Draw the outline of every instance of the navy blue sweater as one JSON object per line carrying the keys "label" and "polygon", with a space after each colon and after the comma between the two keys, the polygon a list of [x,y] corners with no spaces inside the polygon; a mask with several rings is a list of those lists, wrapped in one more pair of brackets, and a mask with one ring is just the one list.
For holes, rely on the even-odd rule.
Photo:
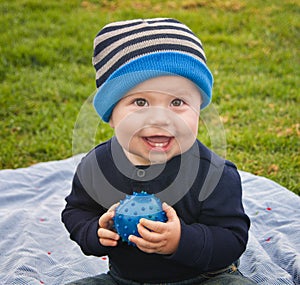
{"label": "navy blue sweater", "polygon": [[[86,255],[102,256],[108,255],[111,267],[120,277],[141,282],[173,282],[192,278],[202,273],[217,270],[225,267],[237,260],[244,251],[246,247],[250,222],[242,207],[242,191],[240,177],[234,164],[219,157],[197,141],[191,149],[182,155],[173,158],[164,165],[156,165],[149,167],[136,167],[129,162],[122,151],[115,138],[98,146],[86,155],[79,164],[74,176],[71,193],[66,199],[67,204],[62,214],[62,220],[70,234],[71,239],[77,242]],[[119,240],[117,247],[105,247],[100,244],[97,235],[99,217],[106,212],[110,205],[117,202],[126,195],[134,192],[145,191],[154,194],[174,207],[181,222],[181,237],[177,251],[171,255],[148,254]]]}

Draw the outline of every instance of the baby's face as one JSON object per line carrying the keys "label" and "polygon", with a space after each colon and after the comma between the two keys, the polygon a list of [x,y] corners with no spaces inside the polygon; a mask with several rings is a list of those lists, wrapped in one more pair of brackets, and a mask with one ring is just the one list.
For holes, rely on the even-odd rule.
{"label": "baby's face", "polygon": [[135,165],[147,165],[160,163],[164,163],[173,157],[186,151],[192,146],[196,139],[197,134],[201,101],[201,96],[197,87],[189,80],[181,77],[173,76],[164,76],[145,81],[126,94],[117,104],[113,110],[109,125],[115,129],[115,134],[125,153],[129,160]]}

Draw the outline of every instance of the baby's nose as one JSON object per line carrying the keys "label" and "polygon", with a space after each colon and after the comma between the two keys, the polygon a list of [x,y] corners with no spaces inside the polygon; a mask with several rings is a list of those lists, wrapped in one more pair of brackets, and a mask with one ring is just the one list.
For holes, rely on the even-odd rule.
{"label": "baby's nose", "polygon": [[150,125],[161,126],[170,125],[172,121],[172,112],[166,108],[160,107],[153,107],[148,109],[148,124]]}

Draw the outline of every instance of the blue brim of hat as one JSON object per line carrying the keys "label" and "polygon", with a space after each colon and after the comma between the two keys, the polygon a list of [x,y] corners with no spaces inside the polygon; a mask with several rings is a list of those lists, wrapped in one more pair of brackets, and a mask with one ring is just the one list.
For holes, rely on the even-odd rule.
{"label": "blue brim of hat", "polygon": [[162,52],[158,53],[150,54],[136,59],[124,65],[111,74],[109,78],[105,82],[97,91],[93,103],[95,109],[99,115],[105,122],[109,121],[113,108],[121,98],[133,88],[139,84],[149,79],[161,76],[170,75],[175,75],[184,77],[190,80],[198,87],[202,97],[201,109],[203,109],[211,102],[213,81],[213,77],[210,71],[205,64],[189,55],[177,52]]}

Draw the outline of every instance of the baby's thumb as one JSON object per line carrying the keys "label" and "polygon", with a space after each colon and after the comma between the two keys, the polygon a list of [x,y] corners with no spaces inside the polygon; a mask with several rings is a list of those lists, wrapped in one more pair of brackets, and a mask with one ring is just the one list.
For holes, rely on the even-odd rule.
{"label": "baby's thumb", "polygon": [[170,221],[171,221],[175,219],[176,217],[177,219],[177,215],[175,209],[169,205],[165,202],[162,204],[162,208],[165,212],[169,222]]}

